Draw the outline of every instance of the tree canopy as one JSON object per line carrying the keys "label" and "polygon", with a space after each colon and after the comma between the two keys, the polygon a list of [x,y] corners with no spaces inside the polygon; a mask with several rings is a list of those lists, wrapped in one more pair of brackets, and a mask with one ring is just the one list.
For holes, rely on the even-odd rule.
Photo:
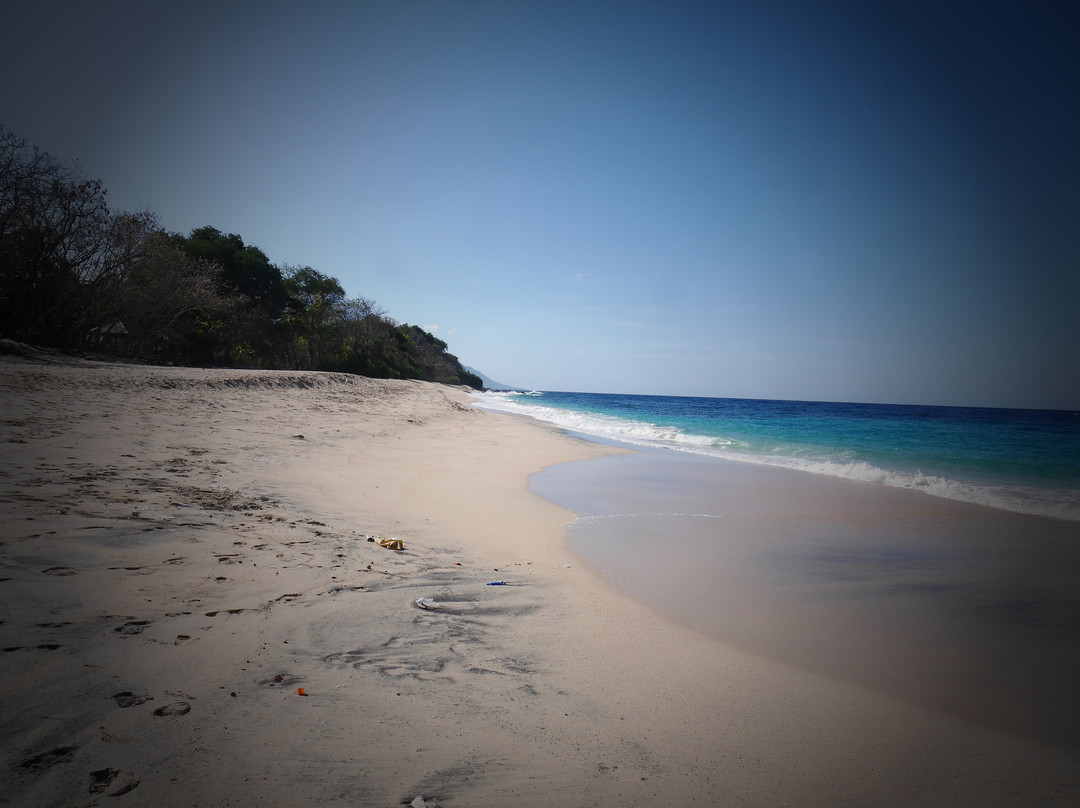
{"label": "tree canopy", "polygon": [[310,267],[277,266],[258,246],[246,244],[241,236],[204,225],[185,235],[165,231],[152,213],[110,212],[105,187],[0,126],[0,337],[68,350],[112,351],[141,360],[187,361],[200,364],[292,369],[334,370],[388,378],[409,378],[482,387],[480,378],[464,369],[442,340],[416,326],[397,323],[369,299],[348,296],[338,280]]}

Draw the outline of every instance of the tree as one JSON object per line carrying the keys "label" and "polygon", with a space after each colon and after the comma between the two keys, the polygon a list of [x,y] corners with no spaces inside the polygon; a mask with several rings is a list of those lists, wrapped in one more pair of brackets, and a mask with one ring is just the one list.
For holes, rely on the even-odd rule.
{"label": "tree", "polygon": [[246,298],[249,306],[259,309],[272,319],[279,319],[284,313],[288,299],[280,269],[273,265],[262,250],[252,245],[246,245],[238,234],[225,234],[216,228],[207,226],[192,231],[184,242],[184,250],[191,256],[214,262],[221,267],[220,288],[225,295],[240,294]]}
{"label": "tree", "polygon": [[469,384],[473,386],[482,386],[482,381],[463,369],[457,357],[447,351],[447,343],[421,328],[413,325],[405,325],[400,328],[406,340],[407,351],[413,363],[418,369],[418,378],[425,380],[449,384]]}
{"label": "tree", "polygon": [[81,345],[95,329],[121,319],[134,320],[149,341],[175,328],[194,340],[200,360],[267,367],[302,366],[315,369],[335,369],[379,377],[412,378],[480,386],[480,379],[466,372],[440,339],[418,327],[396,323],[371,301],[361,297],[347,299],[339,281],[310,267],[286,268],[284,273],[257,247],[245,244],[241,237],[207,226],[193,230],[187,237],[166,233],[151,213],[110,213],[102,183],[88,178],[0,126],[0,335],[64,347]]}
{"label": "tree", "polygon": [[397,363],[395,351],[389,348],[395,344],[399,337],[396,323],[386,317],[386,312],[372,301],[362,297],[344,300],[339,308],[339,314],[333,325],[336,353],[324,362],[325,369],[383,378],[401,377],[395,367]]}
{"label": "tree", "polygon": [[308,367],[314,369],[320,368],[324,360],[324,338],[329,335],[333,321],[341,317],[346,294],[337,279],[325,275],[310,267],[287,268],[284,274],[284,283],[288,298],[288,320],[306,346],[308,357]]}
{"label": "tree", "polygon": [[70,347],[82,342],[90,325],[99,317],[114,292],[118,274],[139,249],[141,237],[154,218],[149,214],[112,214],[107,207],[105,189],[100,181],[92,180],[0,127],[0,333],[38,342]]}
{"label": "tree", "polygon": [[204,360],[244,366],[281,367],[288,337],[284,316],[288,298],[280,271],[259,248],[245,244],[238,234],[225,234],[213,227],[207,226],[193,230],[182,242],[184,251],[191,257],[212,262],[221,267],[218,289],[220,295],[236,302],[227,313],[205,322],[200,341],[200,348]]}
{"label": "tree", "polygon": [[140,256],[127,267],[121,292],[118,296],[118,304],[124,316],[133,318],[145,331],[148,342],[179,328],[184,318],[197,313],[204,317],[223,314],[236,304],[236,298],[223,297],[219,292],[221,267],[205,259],[192,257],[183,250],[181,237],[156,229],[145,236]]}

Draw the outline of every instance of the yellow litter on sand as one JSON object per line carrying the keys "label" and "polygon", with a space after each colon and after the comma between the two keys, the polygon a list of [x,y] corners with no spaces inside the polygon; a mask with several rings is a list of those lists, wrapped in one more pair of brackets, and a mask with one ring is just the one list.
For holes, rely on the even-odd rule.
{"label": "yellow litter on sand", "polygon": [[366,537],[367,541],[375,543],[385,548],[397,550],[404,550],[404,544],[402,540],[395,538],[384,538],[380,536],[367,535]]}

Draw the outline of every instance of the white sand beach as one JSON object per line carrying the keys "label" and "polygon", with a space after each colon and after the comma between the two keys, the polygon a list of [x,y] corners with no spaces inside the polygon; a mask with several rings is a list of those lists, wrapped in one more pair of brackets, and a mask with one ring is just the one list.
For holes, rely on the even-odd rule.
{"label": "white sand beach", "polygon": [[[882,694],[767,660],[680,627],[602,581],[568,550],[563,529],[574,515],[528,492],[528,475],[547,466],[616,452],[525,420],[475,411],[464,389],[333,374],[145,367],[37,355],[0,358],[0,757],[4,783],[0,806],[394,806],[415,801],[447,806],[515,805],[988,806],[1080,804],[1080,764],[1075,753],[987,729]],[[404,550],[385,549],[367,537],[401,539]]]}

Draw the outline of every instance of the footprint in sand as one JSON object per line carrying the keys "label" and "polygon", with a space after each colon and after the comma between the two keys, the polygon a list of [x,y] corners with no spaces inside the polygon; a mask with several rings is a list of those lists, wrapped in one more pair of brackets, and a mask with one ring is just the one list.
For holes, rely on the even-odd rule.
{"label": "footprint in sand", "polygon": [[220,614],[228,614],[233,615],[248,611],[255,611],[252,609],[237,608],[235,609],[212,611],[205,613],[205,616],[210,617],[214,617]]}
{"label": "footprint in sand", "polygon": [[103,793],[109,796],[120,796],[129,792],[138,786],[140,782],[132,773],[110,768],[106,768],[89,773],[90,781],[89,794]]}
{"label": "footprint in sand", "polygon": [[160,707],[154,711],[154,716],[163,716],[184,715],[190,712],[191,708],[190,704],[186,702],[180,701]]}
{"label": "footprint in sand", "polygon": [[78,748],[77,746],[61,746],[36,754],[25,760],[20,764],[22,768],[32,771],[41,771],[50,767],[58,763],[71,761],[74,753]]}
{"label": "footprint in sand", "polygon": [[152,621],[144,620],[138,620],[136,621],[130,621],[114,629],[118,633],[126,635],[133,635],[141,633],[146,626],[150,625]]}
{"label": "footprint in sand", "polygon": [[72,576],[77,574],[76,571],[66,567],[51,567],[40,571],[44,574],[56,576],[60,577],[65,576]]}
{"label": "footprint in sand", "polygon": [[123,691],[112,696],[120,708],[126,708],[132,706],[141,704],[153,699],[152,696],[136,694],[130,691]]}
{"label": "footprint in sand", "polygon": [[266,687],[281,687],[286,688],[302,680],[298,677],[294,676],[290,674],[280,673],[269,678],[262,680],[259,684]]}

